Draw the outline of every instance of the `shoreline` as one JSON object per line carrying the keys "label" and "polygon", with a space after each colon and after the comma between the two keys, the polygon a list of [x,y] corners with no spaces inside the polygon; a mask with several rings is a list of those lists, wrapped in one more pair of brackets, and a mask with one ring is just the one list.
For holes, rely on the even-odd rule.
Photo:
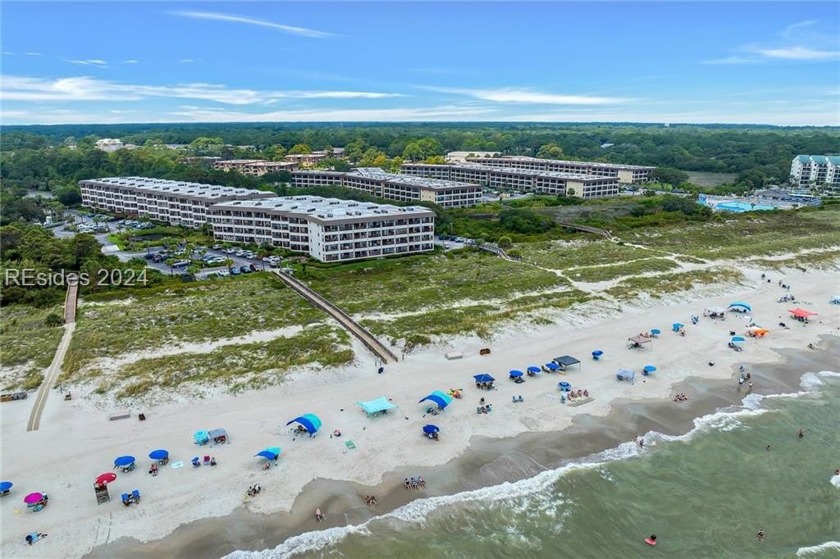
{"label": "shoreline", "polygon": [[[774,329],[769,339],[751,340],[743,354],[726,349],[729,329],[744,330],[743,317],[733,316],[724,323],[703,319],[682,338],[666,329],[674,321],[685,322],[704,307],[747,297],[756,307],[756,319],[772,326],[788,309],[776,303],[778,286],[757,280],[761,270],[744,270],[753,283],[690,301],[669,299],[644,307],[623,307],[612,316],[598,315],[583,325],[575,314],[570,322],[538,328],[521,324],[492,343],[493,355],[479,358],[478,350],[488,344],[477,339],[457,340],[463,360],[446,361],[443,347],[435,347],[376,375],[372,357],[360,354],[356,366],[313,373],[295,373],[286,383],[259,391],[135,409],[147,412],[148,421],[108,421],[106,413],[81,394],[68,404],[53,396],[48,402],[40,431],[25,433],[25,407],[3,408],[3,476],[16,482],[15,492],[44,491],[51,495],[50,507],[36,516],[28,515],[16,496],[0,502],[4,523],[3,552],[15,553],[24,533],[33,529],[51,533],[36,552],[74,557],[134,556],[195,554],[200,548],[212,558],[232,549],[266,549],[300,532],[359,523],[419,496],[402,488],[403,477],[422,474],[428,482],[423,497],[439,496],[530,476],[562,462],[590,455],[651,430],[690,429],[697,410],[706,400],[705,382],[730,382],[737,364],[779,362],[787,349],[803,348],[822,334],[837,333],[840,320],[826,302],[837,285],[834,274],[790,272],[784,280],[803,286],[795,292],[800,300],[812,300],[822,316],[806,328]],[[428,421],[417,401],[432,390],[466,386],[465,397],[433,420],[442,427],[442,441],[433,443],[420,437],[420,427]],[[147,454],[152,448],[168,448],[179,461],[195,454],[215,453],[220,467],[162,471],[159,477],[146,476]],[[113,456],[129,453],[138,457],[138,471],[120,476],[111,492],[118,500],[97,507],[88,480],[111,468]],[[545,375],[517,386],[505,380],[507,370],[542,363],[567,352],[584,362],[567,376]],[[297,440],[282,425],[307,411],[317,413],[325,424],[318,438]],[[401,407],[389,417],[366,419],[353,403],[385,394]],[[559,379],[590,390],[596,401],[579,407],[563,406],[556,398]],[[230,445],[197,449],[192,443],[192,431],[224,427],[231,435]],[[659,403],[667,414],[642,431],[633,420],[630,436],[625,432],[629,419],[611,411],[626,408],[633,417]],[[626,338],[654,326],[663,329],[663,337],[644,350],[626,350]],[[641,377],[632,385],[614,380],[618,366],[639,370],[648,362],[660,367],[652,378]],[[284,451],[277,467],[263,472],[252,454],[279,442]],[[486,393],[471,388],[471,375],[487,371],[499,378],[497,391]],[[121,507],[118,494],[137,487],[143,491],[145,501],[137,507]],[[489,396],[495,408],[490,415],[475,414],[478,396]],[[243,501],[245,489],[257,481],[265,490],[259,497]],[[691,394],[688,404],[675,405],[668,396],[678,390]],[[360,497],[376,493],[380,504],[371,512]],[[586,360],[596,346],[607,353],[600,363]],[[708,396],[712,408],[733,404],[726,398]],[[316,523],[311,514],[319,506],[327,515],[326,523]],[[525,394],[525,404],[511,404],[511,394]],[[328,434],[339,427],[345,437],[334,441]],[[354,439],[358,449],[346,451],[343,441]],[[714,354],[717,366],[707,367],[708,356]],[[517,460],[531,452],[538,460]]]}
{"label": "shoreline", "polygon": [[[405,491],[395,471],[386,473],[387,482],[374,487],[334,480],[316,479],[306,486],[296,500],[294,507],[312,510],[319,505],[324,511],[335,510],[324,522],[296,519],[287,513],[264,515],[239,508],[226,517],[199,520],[179,527],[167,537],[146,545],[126,537],[95,550],[84,559],[105,559],[111,557],[191,559],[197,557],[225,557],[234,552],[273,550],[291,538],[311,532],[362,524],[370,519],[390,515],[402,507],[420,499],[452,495],[524,480],[547,470],[554,470],[612,450],[633,440],[634,436],[655,432],[663,435],[681,436],[695,429],[698,418],[732,407],[742,407],[743,400],[750,393],[762,395],[791,394],[801,392],[801,378],[804,373],[828,370],[840,357],[840,335],[822,335],[819,350],[780,349],[776,362],[752,364],[753,377],[764,389],[751,392],[739,389],[736,383],[738,371],[733,367],[730,379],[690,377],[674,385],[672,389],[701,395],[680,406],[660,399],[615,401],[609,415],[599,417],[582,416],[570,426],[554,432],[524,433],[508,439],[482,439],[474,441],[463,455],[446,464],[424,470],[428,490],[421,492]],[[372,510],[360,502],[360,495],[377,493],[378,505]],[[499,469],[509,473],[511,463],[517,467],[516,474],[499,477]],[[434,488],[429,488],[429,480],[434,480]]]}

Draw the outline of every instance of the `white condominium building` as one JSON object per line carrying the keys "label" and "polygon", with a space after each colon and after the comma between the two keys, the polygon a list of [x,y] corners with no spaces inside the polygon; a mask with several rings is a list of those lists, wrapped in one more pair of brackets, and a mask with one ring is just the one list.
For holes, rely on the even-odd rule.
{"label": "white condominium building", "polygon": [[187,227],[199,227],[207,221],[208,208],[215,203],[228,200],[275,197],[275,193],[215,185],[192,183],[140,177],[120,177],[85,180],[79,182],[83,206],[116,213],[122,213]]}
{"label": "white condominium building", "polygon": [[816,186],[840,186],[840,156],[812,155],[798,155],[793,159],[790,174],[790,182],[801,187]]}
{"label": "white condominium building", "polygon": [[428,201],[444,207],[468,207],[481,202],[482,187],[474,184],[389,173],[377,168],[359,168],[349,172],[323,171],[296,171],[292,173],[293,185],[299,187],[337,185],[365,192],[373,196],[396,201]]}
{"label": "white condominium building", "polygon": [[424,252],[434,250],[434,212],[424,207],[402,207],[311,196],[295,196],[255,200],[242,200],[223,202],[213,206],[210,218],[216,240],[225,241],[269,244],[308,254],[322,262],[336,262]]}
{"label": "white condominium building", "polygon": [[509,157],[467,157],[466,162],[496,167],[577,174],[593,177],[614,177],[622,184],[640,184],[648,181],[649,175],[656,167],[605,163],[542,159],[520,156],[511,156]]}
{"label": "white condominium building", "polygon": [[285,170],[290,171],[296,168],[297,164],[293,162],[279,162],[260,160],[252,160],[246,159],[244,160],[218,160],[213,163],[213,169],[218,170],[229,171],[234,170],[246,175],[255,176],[261,176],[266,174]]}
{"label": "white condominium building", "polygon": [[619,192],[619,180],[615,177],[602,177],[568,173],[487,166],[477,164],[447,165],[413,163],[408,163],[401,166],[402,174],[473,183],[494,188],[505,188],[541,194],[574,196],[586,199],[617,196]]}
{"label": "white condominium building", "polygon": [[401,207],[311,196],[279,197],[272,193],[238,188],[137,177],[123,177],[85,180],[79,182],[84,206],[112,212],[139,216],[175,225],[197,228],[210,222],[216,240],[273,245],[308,254],[321,261],[336,262],[394,255],[418,253],[433,250],[435,212],[423,207]]}

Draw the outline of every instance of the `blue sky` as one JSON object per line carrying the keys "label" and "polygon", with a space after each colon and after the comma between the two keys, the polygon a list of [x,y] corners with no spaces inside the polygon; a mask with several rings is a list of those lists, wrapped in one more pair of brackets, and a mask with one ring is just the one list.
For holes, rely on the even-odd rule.
{"label": "blue sky", "polygon": [[235,2],[28,2],[2,2],[2,124],[152,122],[327,121],[474,121],[763,123],[785,125],[840,125],[840,7],[834,2],[589,2]]}

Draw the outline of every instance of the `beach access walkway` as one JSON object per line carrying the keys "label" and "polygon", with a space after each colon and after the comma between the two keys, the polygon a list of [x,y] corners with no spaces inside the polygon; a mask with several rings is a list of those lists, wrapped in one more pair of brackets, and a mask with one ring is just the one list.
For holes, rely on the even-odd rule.
{"label": "beach access walkway", "polygon": [[51,363],[45,372],[44,379],[39,387],[27,426],[27,431],[35,431],[39,428],[41,416],[51,389],[60,373],[62,363],[70,344],[75,327],[78,292],[78,281],[70,280],[65,300],[64,317],[64,333]]}
{"label": "beach access walkway", "polygon": [[331,316],[350,333],[358,339],[381,360],[382,364],[395,363],[399,361],[398,357],[384,344],[354,320],[346,313],[300,281],[290,275],[279,270],[274,270],[275,275],[282,281],[310,302],[323,310]]}

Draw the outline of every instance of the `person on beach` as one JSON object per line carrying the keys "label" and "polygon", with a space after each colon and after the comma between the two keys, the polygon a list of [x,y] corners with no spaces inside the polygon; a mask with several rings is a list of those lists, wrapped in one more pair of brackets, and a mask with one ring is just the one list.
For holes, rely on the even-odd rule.
{"label": "person on beach", "polygon": [[320,522],[324,520],[326,516],[322,513],[320,508],[316,508],[315,515],[316,520]]}
{"label": "person on beach", "polygon": [[763,529],[757,532],[756,536],[759,541],[763,541],[765,537],[765,533]]}
{"label": "person on beach", "polygon": [[423,476],[418,476],[417,479],[418,486],[422,488],[425,488],[425,480],[421,477]]}
{"label": "person on beach", "polygon": [[642,436],[637,436],[636,441],[639,447],[642,448],[643,448],[644,444],[644,440]]}
{"label": "person on beach", "polygon": [[748,389],[751,390],[753,389],[753,384],[751,380],[748,384]]}
{"label": "person on beach", "polygon": [[798,438],[804,438],[805,434],[805,430],[800,428],[798,432]]}
{"label": "person on beach", "polygon": [[410,482],[409,478],[405,478],[404,483],[404,485],[406,489],[410,489]]}

